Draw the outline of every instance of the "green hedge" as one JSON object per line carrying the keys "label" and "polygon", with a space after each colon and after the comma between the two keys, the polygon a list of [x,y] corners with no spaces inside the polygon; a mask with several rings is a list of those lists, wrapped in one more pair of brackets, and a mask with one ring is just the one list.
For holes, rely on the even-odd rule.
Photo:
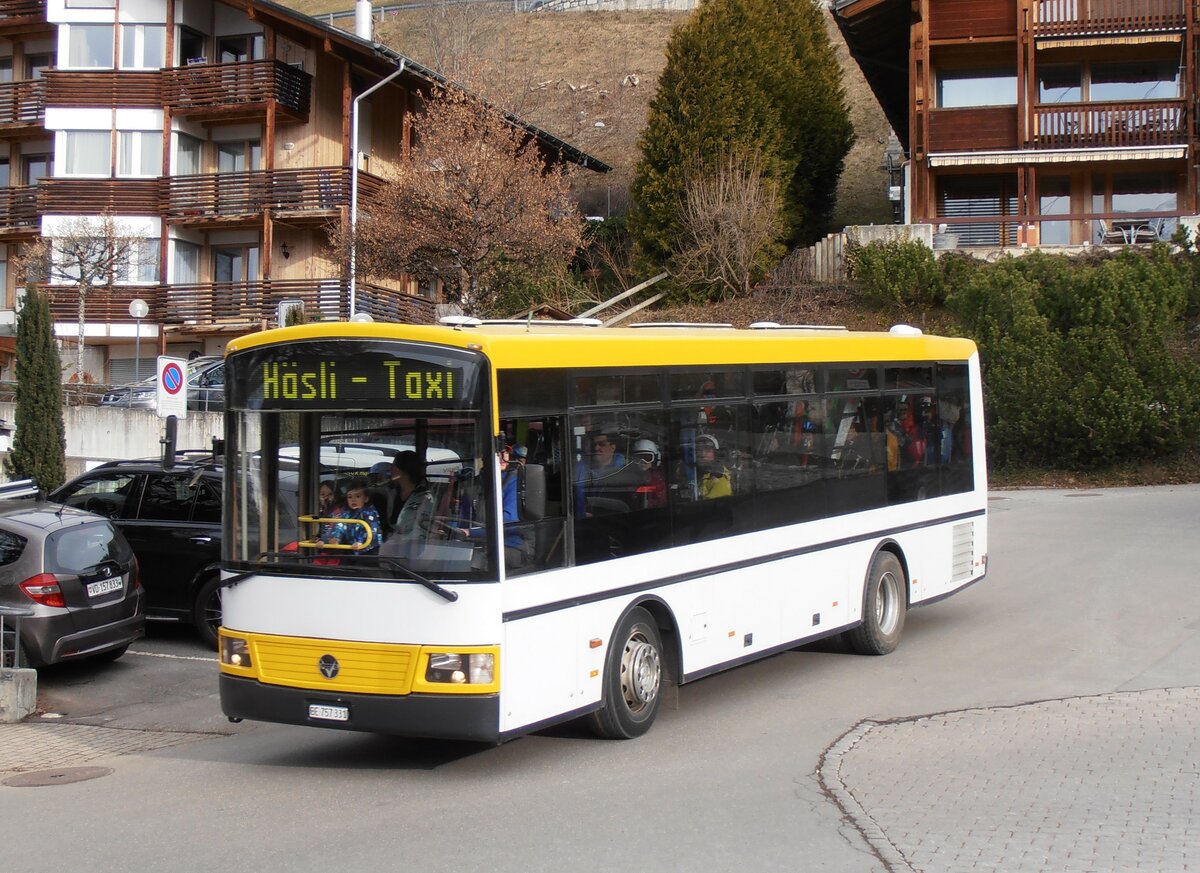
{"label": "green hedge", "polygon": [[1200,433],[1200,367],[1186,345],[1186,317],[1197,273],[1189,253],[1173,257],[1163,245],[1147,253],[1128,251],[1115,257],[1083,259],[1037,253],[959,272],[963,282],[950,290],[947,303],[979,345],[983,367],[990,458],[995,465],[1031,465],[1072,470],[1102,467],[1118,461],[1164,455],[1194,443]]}

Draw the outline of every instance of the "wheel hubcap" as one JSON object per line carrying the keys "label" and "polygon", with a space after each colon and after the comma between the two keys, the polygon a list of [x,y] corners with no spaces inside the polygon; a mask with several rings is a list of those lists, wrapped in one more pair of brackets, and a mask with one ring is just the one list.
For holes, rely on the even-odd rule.
{"label": "wheel hubcap", "polygon": [[635,633],[626,641],[621,658],[621,686],[623,697],[630,711],[636,713],[644,709],[654,701],[658,693],[661,675],[661,663],[658,651],[641,633]]}
{"label": "wheel hubcap", "polygon": [[875,605],[876,619],[877,625],[882,633],[889,635],[895,631],[899,619],[900,601],[899,583],[895,575],[890,572],[883,573],[878,581]]}

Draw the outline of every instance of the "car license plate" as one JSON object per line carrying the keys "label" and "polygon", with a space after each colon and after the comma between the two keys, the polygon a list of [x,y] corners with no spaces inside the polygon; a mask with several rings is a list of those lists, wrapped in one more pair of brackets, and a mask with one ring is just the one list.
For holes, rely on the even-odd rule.
{"label": "car license plate", "polygon": [[115,591],[120,591],[123,587],[123,579],[120,577],[116,577],[86,584],[86,592],[89,598],[94,598]]}
{"label": "car license plate", "polygon": [[309,704],[308,711],[309,718],[316,719],[345,722],[349,720],[349,707],[345,706],[318,704]]}

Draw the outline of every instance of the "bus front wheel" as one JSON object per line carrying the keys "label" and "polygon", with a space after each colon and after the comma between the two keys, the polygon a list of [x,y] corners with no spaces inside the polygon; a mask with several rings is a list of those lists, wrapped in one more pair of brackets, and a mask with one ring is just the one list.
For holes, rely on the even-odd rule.
{"label": "bus front wheel", "polygon": [[905,575],[902,567],[895,555],[887,551],[880,551],[874,557],[868,575],[862,624],[846,633],[846,639],[856,653],[870,655],[882,655],[890,653],[898,645],[905,622],[907,604]]}
{"label": "bus front wheel", "polygon": [[647,732],[656,717],[661,697],[663,662],[661,637],[653,618],[644,609],[638,608],[629,612],[620,624],[612,639],[614,648],[610,651],[604,679],[605,684],[602,707],[590,716],[590,727],[600,737],[614,739],[631,739]]}

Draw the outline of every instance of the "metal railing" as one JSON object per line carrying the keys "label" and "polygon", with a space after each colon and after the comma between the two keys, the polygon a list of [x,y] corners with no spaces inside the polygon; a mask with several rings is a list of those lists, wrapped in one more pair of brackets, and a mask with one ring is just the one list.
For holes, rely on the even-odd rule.
{"label": "metal railing", "polygon": [[20,626],[22,618],[31,617],[33,613],[32,609],[7,606],[0,606],[0,668],[11,669],[18,669],[22,667],[21,661]]}

